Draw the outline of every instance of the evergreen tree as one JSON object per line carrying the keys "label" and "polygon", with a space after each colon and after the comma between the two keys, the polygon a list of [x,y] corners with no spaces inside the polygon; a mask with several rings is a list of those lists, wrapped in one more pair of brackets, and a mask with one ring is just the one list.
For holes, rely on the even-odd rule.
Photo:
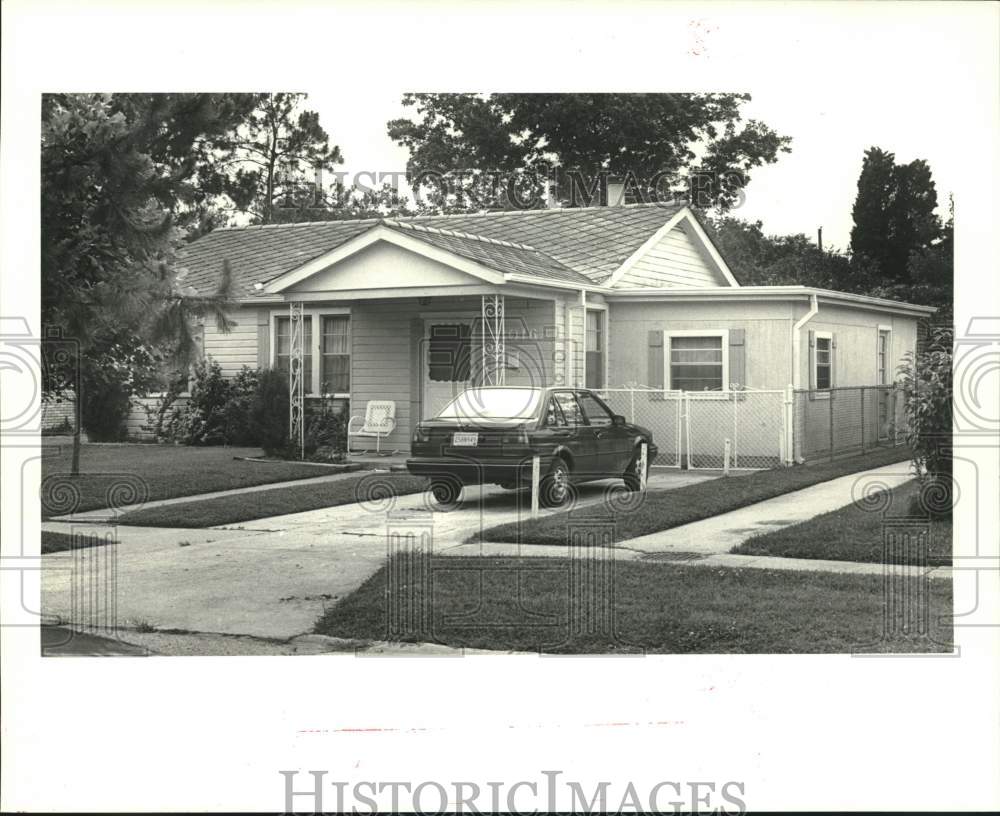
{"label": "evergreen tree", "polygon": [[41,222],[42,324],[46,332],[58,328],[64,340],[58,353],[45,361],[45,386],[51,393],[75,387],[77,415],[73,470],[78,473],[81,415],[101,417],[96,401],[127,396],[148,386],[160,359],[172,358],[182,366],[195,348],[190,325],[196,317],[214,317],[223,331],[229,326],[223,311],[228,300],[229,276],[222,268],[217,293],[203,297],[187,287],[175,254],[182,237],[175,224],[176,213],[196,198],[192,185],[206,156],[197,144],[232,127],[246,109],[246,98],[215,94],[163,95],[57,94],[43,97],[41,145]]}
{"label": "evergreen tree", "polygon": [[930,169],[925,161],[918,160],[902,165],[896,164],[894,154],[873,146],[866,152],[858,182],[858,191],[853,210],[854,226],[851,233],[851,252],[854,257],[870,262],[865,268],[870,279],[854,281],[860,288],[910,283],[909,261],[912,254],[926,251],[940,235],[941,225],[936,213],[937,195]]}
{"label": "evergreen tree", "polygon": [[273,223],[277,207],[297,208],[315,194],[310,171],[330,170],[343,160],[338,146],[330,144],[329,136],[320,124],[318,113],[302,108],[306,95],[299,93],[257,94],[254,109],[235,130],[215,140],[211,146],[218,153],[213,170],[213,190],[229,196],[238,211],[251,214],[257,223]]}

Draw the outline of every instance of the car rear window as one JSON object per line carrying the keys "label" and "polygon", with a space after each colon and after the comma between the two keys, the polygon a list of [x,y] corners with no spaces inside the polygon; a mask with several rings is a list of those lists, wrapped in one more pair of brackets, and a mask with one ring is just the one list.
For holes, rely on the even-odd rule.
{"label": "car rear window", "polygon": [[474,420],[510,420],[527,421],[537,417],[541,400],[541,392],[535,389],[523,388],[487,388],[466,390],[441,410],[437,416],[441,418],[456,418]]}

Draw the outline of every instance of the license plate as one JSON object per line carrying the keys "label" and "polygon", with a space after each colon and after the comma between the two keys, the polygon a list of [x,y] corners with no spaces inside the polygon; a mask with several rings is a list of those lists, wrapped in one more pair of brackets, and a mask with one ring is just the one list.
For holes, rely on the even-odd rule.
{"label": "license plate", "polygon": [[462,446],[469,447],[478,445],[478,433],[460,432],[453,433],[452,445],[456,447]]}

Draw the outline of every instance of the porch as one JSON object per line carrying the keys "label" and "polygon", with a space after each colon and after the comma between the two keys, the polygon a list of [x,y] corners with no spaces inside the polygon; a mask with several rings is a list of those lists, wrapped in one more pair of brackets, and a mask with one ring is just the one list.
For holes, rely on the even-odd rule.
{"label": "porch", "polygon": [[291,400],[290,438],[300,439],[304,406],[323,397],[339,401],[351,416],[361,416],[370,400],[389,400],[395,404],[395,428],[381,443],[382,450],[408,453],[413,428],[420,419],[432,416],[463,389],[480,385],[582,385],[584,375],[583,308],[576,297],[558,292],[519,292],[514,295],[492,291],[472,294],[315,301],[289,300],[288,304],[271,308],[273,364],[288,371]]}

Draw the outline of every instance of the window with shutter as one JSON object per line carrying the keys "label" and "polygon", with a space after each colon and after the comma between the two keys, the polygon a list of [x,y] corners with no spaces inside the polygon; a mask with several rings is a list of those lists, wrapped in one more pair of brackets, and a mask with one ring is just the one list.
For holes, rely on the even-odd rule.
{"label": "window with shutter", "polygon": [[834,387],[834,341],[832,333],[816,331],[814,335],[814,346],[812,350],[813,366],[813,385],[816,390],[828,390]]}
{"label": "window with shutter", "polygon": [[729,335],[728,330],[699,332],[693,331],[667,332],[667,388],[671,390],[694,391],[720,391],[729,389]]}

